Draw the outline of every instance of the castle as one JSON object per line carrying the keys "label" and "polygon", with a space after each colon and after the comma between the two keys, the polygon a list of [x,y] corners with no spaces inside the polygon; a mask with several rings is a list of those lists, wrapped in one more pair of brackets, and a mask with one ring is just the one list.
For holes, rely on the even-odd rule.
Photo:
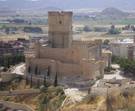
{"label": "castle", "polygon": [[49,37],[48,44],[44,47],[42,46],[38,43],[36,43],[35,53],[35,57],[30,57],[26,59],[26,68],[31,67],[32,71],[36,66],[40,70],[41,74],[45,74],[46,70],[50,67],[51,74],[51,78],[54,78],[57,72],[59,81],[64,82],[73,82],[79,80],[86,80],[95,79],[95,78],[104,74],[105,63],[102,58],[102,51],[101,47],[102,41],[100,40],[89,41],[73,40],[72,33],[72,19],[73,13],[71,12],[49,12],[48,14],[48,18],[49,32],[48,30]]}

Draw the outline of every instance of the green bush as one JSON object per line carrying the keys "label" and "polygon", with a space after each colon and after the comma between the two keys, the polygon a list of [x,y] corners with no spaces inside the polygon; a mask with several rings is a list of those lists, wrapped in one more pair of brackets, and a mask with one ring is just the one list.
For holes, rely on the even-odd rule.
{"label": "green bush", "polygon": [[130,75],[128,76],[133,75],[131,76],[135,77],[135,60],[133,60],[122,58],[117,57],[113,56],[112,59],[112,63],[115,63],[120,65],[120,66],[127,76]]}
{"label": "green bush", "polygon": [[56,111],[61,105],[65,98],[65,94],[64,93],[63,88],[59,87],[56,87],[52,86],[47,88],[45,92],[42,92],[41,96],[39,98],[40,102],[39,103],[39,109],[40,111],[44,111],[46,109],[42,108],[45,106],[48,110],[52,111]]}
{"label": "green bush", "polygon": [[135,111],[135,106],[133,107],[128,107],[128,110],[126,111]]}
{"label": "green bush", "polygon": [[11,99],[9,97],[5,97],[4,100],[5,101],[9,101]]}
{"label": "green bush", "polygon": [[111,34],[120,34],[120,31],[117,29],[112,29],[114,30],[110,29],[108,33]]}
{"label": "green bush", "polygon": [[87,32],[91,32],[92,30],[89,26],[85,26],[83,29],[83,31]]}

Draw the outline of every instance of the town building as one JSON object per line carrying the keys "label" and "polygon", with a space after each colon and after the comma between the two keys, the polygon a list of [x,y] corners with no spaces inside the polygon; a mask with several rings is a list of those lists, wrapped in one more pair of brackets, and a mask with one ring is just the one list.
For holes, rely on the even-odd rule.
{"label": "town building", "polygon": [[130,58],[128,59],[133,58],[135,57],[133,57],[135,52],[135,51],[133,47],[135,46],[135,37],[132,39],[129,38],[120,40],[112,41],[110,44],[110,50],[112,51],[112,55],[115,56],[123,58]]}
{"label": "town building", "polygon": [[128,58],[132,60],[134,60],[135,58],[135,43],[133,46],[133,44],[129,46],[128,49]]}
{"label": "town building", "polygon": [[9,42],[0,41],[0,56],[1,56],[8,54],[15,55],[19,54],[17,55],[21,54],[20,55],[24,53],[24,47],[22,43],[23,42],[15,41],[7,41]]}
{"label": "town building", "polygon": [[111,51],[106,49],[102,49],[102,58],[105,63],[105,67],[110,68],[111,68],[112,60],[112,52]]}

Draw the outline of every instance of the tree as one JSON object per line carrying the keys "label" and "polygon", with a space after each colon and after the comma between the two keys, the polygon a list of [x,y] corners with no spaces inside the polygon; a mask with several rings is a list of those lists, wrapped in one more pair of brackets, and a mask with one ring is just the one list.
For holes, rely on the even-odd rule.
{"label": "tree", "polygon": [[57,87],[58,85],[58,83],[57,72],[56,73],[54,82],[54,86]]}
{"label": "tree", "polygon": [[0,92],[2,89],[2,81],[0,81]]}
{"label": "tree", "polygon": [[7,68],[10,68],[10,57],[7,57]]}
{"label": "tree", "polygon": [[125,72],[125,76],[130,76],[135,77],[135,60],[133,60],[122,58],[117,57],[113,56],[112,59],[112,63],[115,63],[120,65],[121,69]]}
{"label": "tree", "polygon": [[26,85],[30,84],[29,83],[28,77],[26,75]]}
{"label": "tree", "polygon": [[47,76],[50,77],[50,66],[48,66]]}
{"label": "tree", "polygon": [[38,66],[36,64],[35,71],[35,75],[39,74],[38,73]]}
{"label": "tree", "polygon": [[5,33],[8,34],[9,34],[10,30],[7,26],[5,29]]}
{"label": "tree", "polygon": [[103,44],[105,45],[109,45],[109,41],[110,42],[107,38],[106,40],[104,40]]}
{"label": "tree", "polygon": [[49,99],[48,96],[45,96],[41,104],[42,104],[42,108],[41,111],[47,111],[48,109],[48,103]]}
{"label": "tree", "polygon": [[108,111],[113,111],[112,102],[112,97],[111,96],[107,96],[106,100],[107,110]]}
{"label": "tree", "polygon": [[40,86],[40,80],[38,78],[37,83],[37,88],[41,87]]}
{"label": "tree", "polygon": [[120,32],[117,28],[116,29],[114,25],[112,25],[108,33],[111,34],[119,34]]}
{"label": "tree", "polygon": [[20,59],[22,60],[19,61],[24,62],[25,62],[25,56],[24,55],[20,55]]}
{"label": "tree", "polygon": [[[4,66],[6,68],[10,68],[11,65],[13,65],[17,64],[21,62],[24,62],[25,58],[24,55],[13,55],[7,54],[0,57],[0,66]],[[23,59],[22,60],[22,58],[23,58]]]}
{"label": "tree", "polygon": [[28,72],[30,75],[31,71],[31,66],[29,66],[28,68]]}
{"label": "tree", "polygon": [[106,107],[107,109],[105,110],[109,111],[113,111],[113,108],[111,102],[112,104],[112,98],[109,94],[108,92],[108,88],[107,87],[107,91],[106,102]]}
{"label": "tree", "polygon": [[89,26],[86,26],[82,29],[86,32],[88,32],[92,31]]}
{"label": "tree", "polygon": [[30,88],[34,87],[33,86],[33,78],[31,73],[30,80]]}
{"label": "tree", "polygon": [[10,66],[9,56],[5,55],[7,56],[4,56],[4,66],[5,68],[9,68]]}
{"label": "tree", "polygon": [[41,75],[41,70],[39,69],[38,68],[39,72],[38,70],[38,75]]}
{"label": "tree", "polygon": [[46,75],[44,75],[44,86],[46,86]]}

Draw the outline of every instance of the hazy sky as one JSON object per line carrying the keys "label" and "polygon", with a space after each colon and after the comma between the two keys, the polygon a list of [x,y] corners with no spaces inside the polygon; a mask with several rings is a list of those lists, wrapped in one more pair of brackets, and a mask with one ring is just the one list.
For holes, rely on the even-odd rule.
{"label": "hazy sky", "polygon": [[[103,9],[109,7],[114,7],[126,10],[135,10],[135,0],[5,0],[8,1],[9,3],[8,5],[12,4],[11,5],[11,6],[14,5],[18,5],[18,7],[23,7],[23,4],[26,8],[27,4],[30,5],[36,6],[55,7],[66,9],[81,8],[90,8]],[[32,3],[26,4],[25,1],[35,1]],[[4,0],[0,0],[0,1],[4,1]]]}

